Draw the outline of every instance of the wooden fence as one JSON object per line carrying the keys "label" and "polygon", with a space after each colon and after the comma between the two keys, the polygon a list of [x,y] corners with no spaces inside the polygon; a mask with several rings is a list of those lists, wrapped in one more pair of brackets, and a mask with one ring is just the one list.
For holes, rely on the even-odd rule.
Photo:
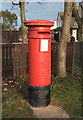
{"label": "wooden fence", "polygon": [[72,71],[73,75],[74,73],[83,74],[83,42],[79,42],[74,44],[73,57]]}
{"label": "wooden fence", "polygon": [[[9,77],[7,76],[14,77],[27,77],[28,69],[28,64],[27,60],[28,52],[28,45],[26,44],[3,44],[2,47],[2,76],[5,77]],[[75,44],[71,42],[69,44],[68,42],[67,49],[67,59],[66,57],[67,61],[66,59],[67,70],[70,69],[72,69],[72,67],[74,68],[77,63],[76,60],[77,60],[80,58],[77,59],[77,57],[78,57],[76,53],[80,54],[78,53],[80,52],[75,52],[76,50],[78,51],[78,49],[74,48],[76,45],[81,51],[80,47],[78,47],[80,45],[82,49],[81,53],[83,50],[83,43],[82,46],[78,43],[75,43]],[[56,75],[57,71],[57,60],[58,44],[60,43],[52,43],[52,63],[51,61],[52,69],[52,74]],[[83,57],[83,52],[82,55],[80,53],[81,59],[82,57],[81,61],[82,63]],[[83,65],[83,64],[81,65],[82,67]],[[82,69],[83,71],[83,68]]]}
{"label": "wooden fence", "polygon": [[2,76],[5,77],[9,77],[7,76],[14,77],[20,77],[18,76],[22,77],[26,77],[27,75],[27,44],[22,44],[24,45],[20,44],[3,44],[2,47]]}
{"label": "wooden fence", "polygon": [[8,44],[13,42],[17,42],[18,40],[18,31],[2,31],[2,43],[7,43]]}
{"label": "wooden fence", "polygon": [[[72,69],[73,60],[73,56],[74,44],[73,42],[69,42],[67,45],[66,53],[67,57],[66,55],[66,62],[67,70],[68,72],[71,68]],[[54,42],[52,44],[52,63],[51,61],[52,71],[51,69],[52,73],[52,74],[56,75],[57,71],[57,62],[58,58],[57,60],[58,48],[58,44],[60,43]]]}

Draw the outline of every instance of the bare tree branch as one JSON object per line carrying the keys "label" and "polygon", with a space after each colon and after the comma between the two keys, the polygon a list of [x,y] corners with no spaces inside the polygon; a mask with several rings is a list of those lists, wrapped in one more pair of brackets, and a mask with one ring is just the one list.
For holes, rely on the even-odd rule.
{"label": "bare tree branch", "polygon": [[16,3],[12,2],[12,5],[20,5],[20,1],[19,3]]}
{"label": "bare tree branch", "polygon": [[78,4],[82,7],[83,10],[83,1]]}
{"label": "bare tree branch", "polygon": [[81,20],[77,10],[76,3],[77,2],[73,2],[73,6],[72,13],[74,16],[78,24],[79,29],[81,26]]}

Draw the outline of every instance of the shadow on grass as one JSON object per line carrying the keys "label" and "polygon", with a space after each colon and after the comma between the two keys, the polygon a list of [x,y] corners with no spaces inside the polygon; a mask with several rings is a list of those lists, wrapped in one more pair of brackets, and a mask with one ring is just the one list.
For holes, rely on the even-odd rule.
{"label": "shadow on grass", "polygon": [[28,85],[25,81],[23,84],[17,86],[16,89],[16,90],[23,98],[24,99],[28,100]]}

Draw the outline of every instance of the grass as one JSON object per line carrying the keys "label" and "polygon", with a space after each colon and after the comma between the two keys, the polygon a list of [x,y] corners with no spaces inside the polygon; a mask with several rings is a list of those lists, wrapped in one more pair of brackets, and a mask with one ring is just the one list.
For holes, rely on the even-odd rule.
{"label": "grass", "polygon": [[27,95],[27,84],[24,79],[19,78],[12,80],[14,81],[11,85],[8,81],[9,79],[6,80],[6,83],[9,84],[3,87],[3,91],[2,96],[3,96],[2,101],[2,118],[33,118],[33,114],[31,109],[30,108],[29,103],[28,105],[27,99],[25,99]]}
{"label": "grass", "polygon": [[[81,102],[82,100],[81,94],[82,84],[83,76],[77,75],[78,76],[73,76],[71,77],[70,75],[63,79],[58,79],[60,78],[54,77],[52,74],[51,94],[51,103],[61,107],[69,114],[70,118],[82,118],[83,115]],[[2,109],[2,117],[5,118],[34,118],[33,113],[28,103],[26,97],[27,99],[27,85],[26,81],[28,80],[22,78],[18,78],[14,79],[8,78],[7,80],[5,79],[2,81],[6,81],[4,82],[8,84],[5,86],[3,86],[3,90]],[[12,79],[13,83],[9,83]]]}
{"label": "grass", "polygon": [[58,105],[56,106],[60,106],[69,114],[70,118],[82,118],[82,111],[81,100],[82,102],[81,92],[82,84],[83,76],[74,76],[70,77],[72,76],[67,76],[67,78],[61,79],[58,78],[53,76],[52,74],[52,78],[51,91],[51,99],[52,103]]}

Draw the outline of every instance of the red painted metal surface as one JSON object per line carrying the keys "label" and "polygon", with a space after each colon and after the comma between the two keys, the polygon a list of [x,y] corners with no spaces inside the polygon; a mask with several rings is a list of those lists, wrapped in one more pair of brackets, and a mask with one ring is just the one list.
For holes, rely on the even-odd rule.
{"label": "red painted metal surface", "polygon": [[27,21],[23,24],[28,27],[28,52],[29,50],[28,55],[29,53],[28,58],[29,65],[28,69],[29,75],[28,84],[32,86],[43,87],[41,86],[46,86],[50,85],[51,81],[51,42],[50,27],[53,26],[54,23],[50,21],[46,20],[29,20],[31,21]]}

